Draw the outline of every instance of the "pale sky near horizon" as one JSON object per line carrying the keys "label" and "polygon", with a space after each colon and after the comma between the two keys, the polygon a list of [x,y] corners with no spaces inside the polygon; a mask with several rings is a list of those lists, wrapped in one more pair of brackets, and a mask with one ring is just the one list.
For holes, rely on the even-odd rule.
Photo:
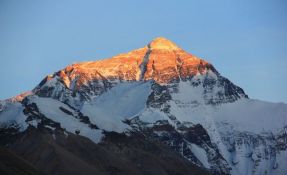
{"label": "pale sky near horizon", "polygon": [[144,46],[154,38],[160,36],[168,38],[187,51],[212,63],[220,73],[245,90],[249,97],[267,101],[287,103],[287,0],[217,0],[204,0],[200,1],[188,0],[146,0],[142,1],[124,0],[105,0],[101,1],[83,0],[52,0],[48,1],[34,0],[0,0],[0,99],[4,99],[32,89],[47,75],[75,62],[96,60],[106,58]]}

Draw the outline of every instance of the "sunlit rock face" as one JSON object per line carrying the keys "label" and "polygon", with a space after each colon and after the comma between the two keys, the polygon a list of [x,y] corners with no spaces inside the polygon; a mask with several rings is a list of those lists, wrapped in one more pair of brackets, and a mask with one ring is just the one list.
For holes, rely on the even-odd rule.
{"label": "sunlit rock face", "polygon": [[97,61],[79,63],[71,65],[60,71],[57,74],[68,88],[72,88],[75,84],[78,87],[90,81],[95,80],[115,79],[128,81],[139,80],[148,80],[153,79],[159,83],[168,83],[173,80],[181,78],[187,78],[197,74],[197,73],[204,74],[207,70],[211,69],[216,72],[211,64],[186,52],[169,40],[160,37],[153,40],[146,46],[124,54],[120,54],[111,58]]}
{"label": "sunlit rock face", "polygon": [[21,102],[25,97],[33,94],[33,92],[32,91],[28,91],[23,93],[22,93],[18,95],[8,99],[8,101],[13,102]]}
{"label": "sunlit rock face", "polygon": [[148,62],[146,67],[146,71],[144,75],[145,80],[153,79],[157,82],[161,84],[168,83],[174,80],[190,78],[197,74],[204,74],[211,69],[216,72],[212,65],[205,61],[193,55],[186,52],[177,46],[172,42],[166,39],[162,38],[157,38],[148,45],[150,49],[150,53],[148,58]]}
{"label": "sunlit rock face", "polygon": [[89,100],[107,91],[116,85],[121,82],[140,81],[152,81],[160,85],[168,85],[177,86],[177,83],[187,81],[194,87],[201,87],[199,92],[195,92],[201,94],[204,99],[205,103],[212,104],[232,102],[242,97],[247,97],[241,88],[238,87],[225,78],[221,76],[213,66],[206,61],[186,52],[174,43],[164,38],[160,37],[153,40],[144,47],[106,59],[79,63],[71,65],[53,74],[46,77],[32,92],[42,97],[51,97],[67,103],[73,106],[79,106],[84,101]]}

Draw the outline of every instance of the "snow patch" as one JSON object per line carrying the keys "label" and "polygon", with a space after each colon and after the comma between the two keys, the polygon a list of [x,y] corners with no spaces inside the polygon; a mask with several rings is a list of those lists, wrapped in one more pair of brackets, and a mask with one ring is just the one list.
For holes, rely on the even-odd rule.
{"label": "snow patch", "polygon": [[92,123],[96,123],[99,128],[109,131],[123,132],[128,129],[132,129],[126,124],[122,122],[131,117],[141,113],[146,107],[146,102],[148,97],[151,92],[151,82],[127,82],[125,83],[121,83],[117,85],[111,89],[107,92],[96,98],[90,102],[86,102],[83,106],[81,112],[84,114],[89,116]]}
{"label": "snow patch", "polygon": [[61,127],[72,133],[76,133],[76,131],[80,131],[79,132],[78,134],[86,137],[90,139],[96,143],[100,142],[103,136],[102,130],[94,129],[89,128],[87,124],[81,122],[77,119],[70,115],[69,115],[61,110],[60,111],[60,107],[62,107],[71,111],[74,111],[70,107],[64,104],[59,101],[49,98],[45,98],[34,96],[29,98],[31,103],[33,102],[36,103],[40,113],[44,114],[46,117],[56,122],[60,123]]}
{"label": "snow patch", "polygon": [[13,103],[7,103],[6,102],[5,107],[0,113],[0,126],[3,127],[10,127],[10,126],[19,128],[19,131],[25,131],[28,126],[28,125],[25,121],[27,117],[25,116],[23,112],[24,108],[21,103],[17,102]]}
{"label": "snow patch", "polygon": [[197,145],[195,144],[190,144],[190,145],[192,152],[196,157],[203,165],[204,167],[208,169],[210,168],[210,164],[209,164],[206,151]]}

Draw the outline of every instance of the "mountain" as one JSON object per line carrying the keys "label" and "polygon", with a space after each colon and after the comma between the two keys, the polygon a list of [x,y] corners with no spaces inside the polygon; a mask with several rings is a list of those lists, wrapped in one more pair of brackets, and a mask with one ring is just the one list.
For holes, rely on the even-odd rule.
{"label": "mountain", "polygon": [[250,99],[243,90],[221,75],[212,64],[185,51],[172,42],[161,37],[153,40],[145,47],[102,60],[73,64],[53,74],[46,77],[31,91],[0,102],[0,144],[27,161],[46,174],[124,174],[229,174],[236,175],[287,174],[285,163],[287,159],[287,104],[281,103],[273,103]]}

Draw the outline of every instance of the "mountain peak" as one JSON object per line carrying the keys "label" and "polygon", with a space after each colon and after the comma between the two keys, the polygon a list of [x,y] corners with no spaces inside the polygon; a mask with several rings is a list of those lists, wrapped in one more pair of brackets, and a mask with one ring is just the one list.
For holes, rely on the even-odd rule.
{"label": "mountain peak", "polygon": [[[134,50],[127,53],[123,53],[110,58],[101,60],[78,63],[68,66],[62,70],[58,71],[55,75],[59,77],[66,87],[71,88],[77,87],[78,88],[91,82],[102,80],[115,80],[115,79],[127,81],[149,80],[153,80],[161,84],[169,83],[174,80],[183,79],[187,79],[197,74],[204,74],[211,70],[216,73],[217,73],[213,66],[206,61],[199,58],[187,52],[180,48],[173,42],[163,37],[158,37],[153,40],[145,47]],[[49,77],[46,79],[49,81]]]}
{"label": "mountain peak", "polygon": [[149,43],[149,47],[152,49],[163,50],[176,50],[180,49],[176,44],[169,40],[163,37],[158,37],[156,38]]}

